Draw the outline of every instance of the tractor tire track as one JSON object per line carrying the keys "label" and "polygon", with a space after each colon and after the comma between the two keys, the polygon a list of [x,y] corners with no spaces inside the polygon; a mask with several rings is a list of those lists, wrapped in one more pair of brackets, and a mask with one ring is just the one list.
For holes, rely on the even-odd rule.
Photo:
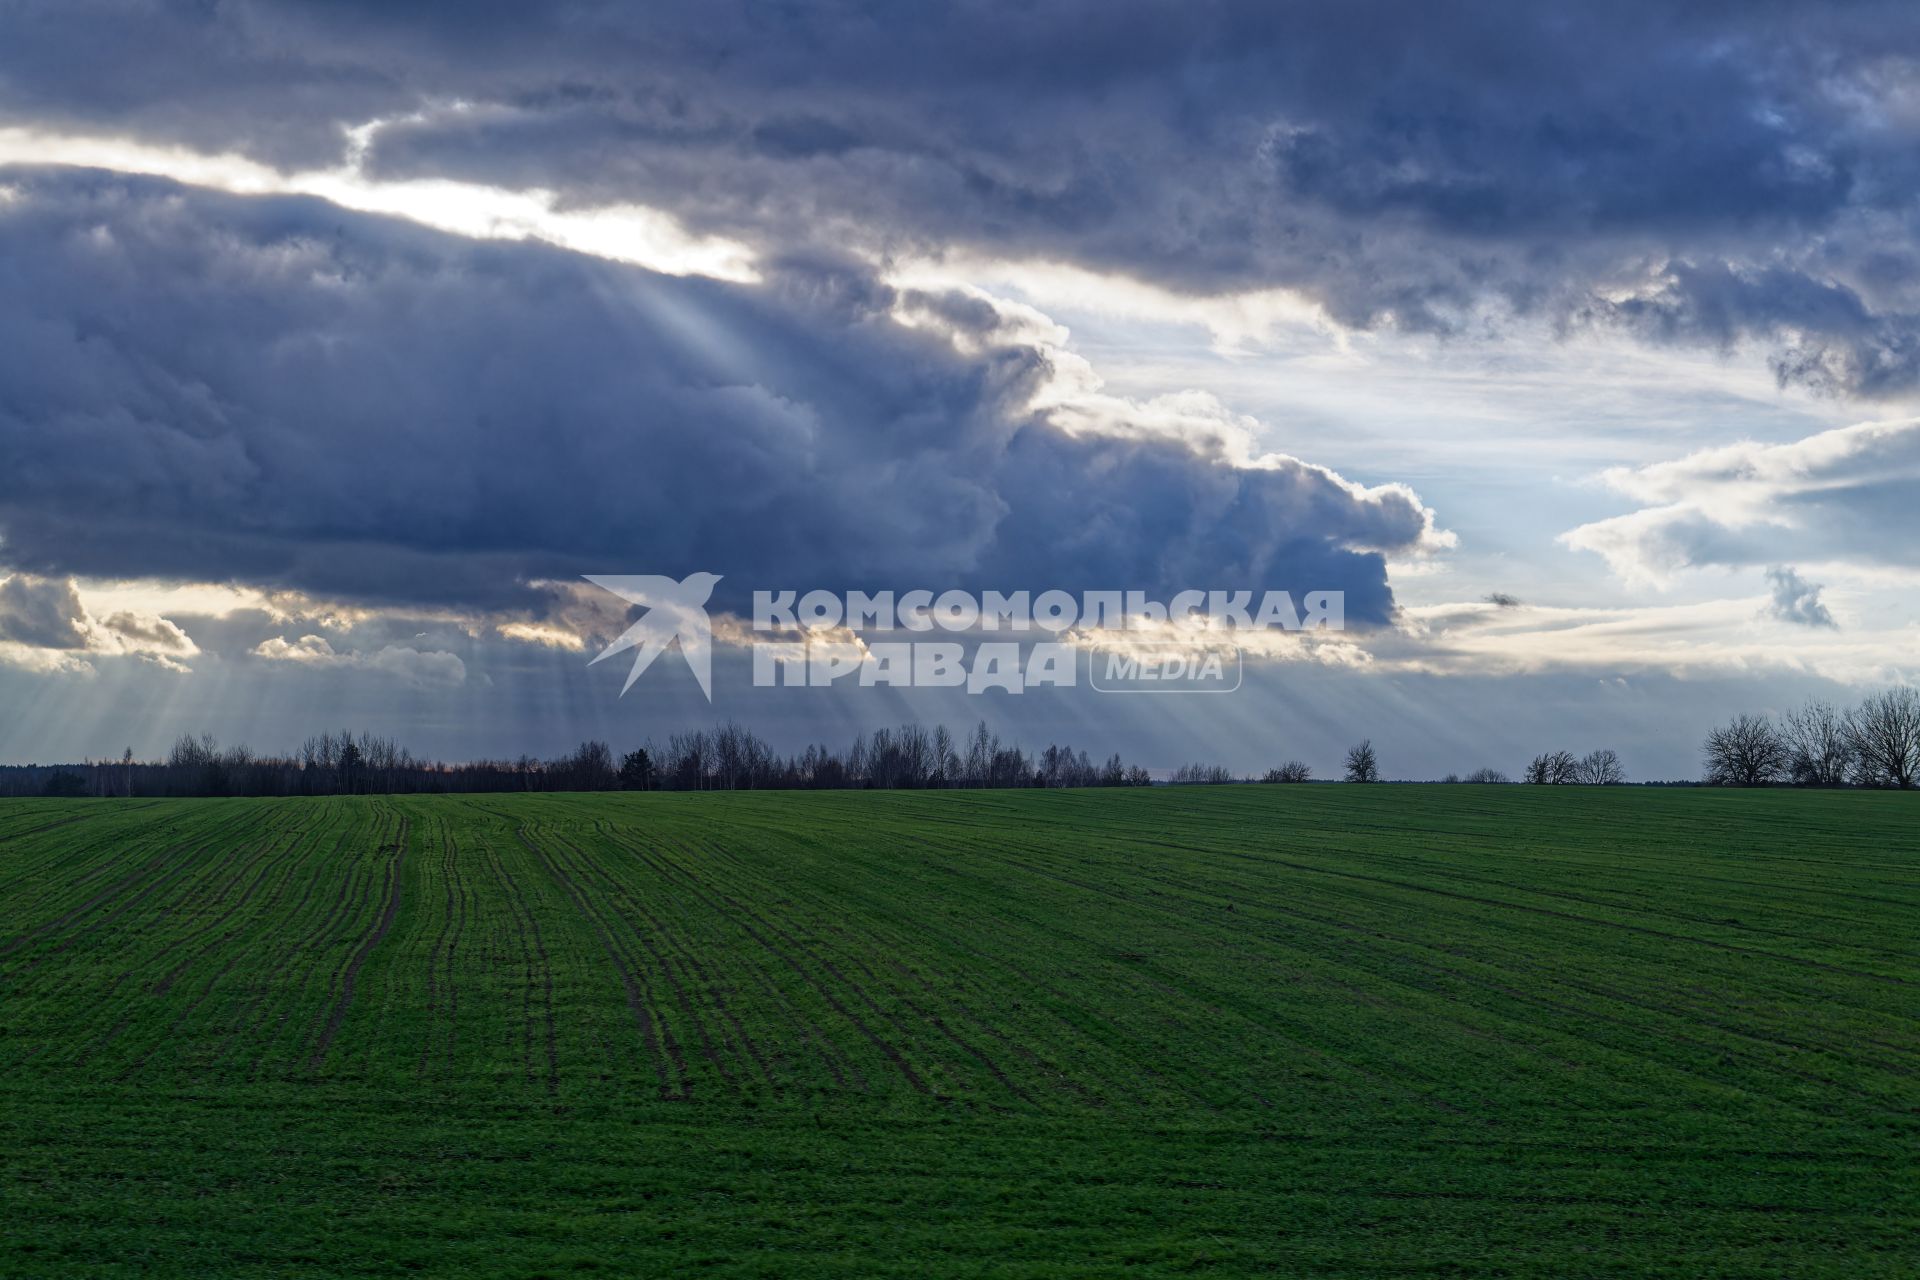
{"label": "tractor tire track", "polygon": [[932,1094],[930,1087],[897,1046],[879,1035],[854,1011],[841,1001],[827,984],[821,982],[814,972],[802,967],[770,945],[744,921],[750,919],[800,951],[838,982],[847,987],[878,1016],[893,1023],[896,1030],[905,1031],[898,1023],[875,1003],[870,993],[856,983],[851,982],[823,957],[814,952],[809,946],[781,930],[738,900],[716,891],[718,898],[757,940],[784,958],[821,996],[838,1013],[893,1065],[916,1093]]}
{"label": "tractor tire track", "polygon": [[[623,987],[628,1007],[639,1030],[656,1077],[660,1098],[667,1100],[691,1098],[691,1083],[686,1073],[684,1056],[669,1029],[656,1028],[648,991],[629,966],[606,925],[592,909],[571,878],[538,846],[529,839],[526,826],[517,826],[514,835],[561,889],[592,928],[605,954],[612,963]],[[680,1076],[676,1091],[669,1069],[669,1061]]]}
{"label": "tractor tire track", "polygon": [[504,897],[520,949],[525,980],[522,986],[522,1061],[526,1078],[531,1084],[539,1079],[534,1066],[535,1021],[533,1008],[534,994],[537,988],[544,992],[545,1088],[550,1096],[558,1092],[557,1024],[554,1007],[554,985],[552,970],[540,925],[519,884],[490,842],[486,847],[488,862],[507,890]]}
{"label": "tractor tire track", "polygon": [[427,959],[425,978],[426,990],[426,1023],[416,1075],[424,1077],[433,1054],[434,1018],[440,1003],[440,972],[444,952],[444,966],[447,1033],[446,1061],[451,1073],[457,1039],[458,994],[456,961],[459,935],[465,921],[465,897],[457,867],[458,862],[450,824],[443,819],[439,823],[441,850],[441,872],[445,888],[443,921]]}
{"label": "tractor tire track", "polygon": [[[226,960],[177,1014],[159,1039],[116,1077],[116,1082],[124,1082],[142,1070],[161,1046],[173,1043],[220,983],[237,968],[241,960],[251,954],[251,948],[244,944],[233,950]],[[264,869],[236,903],[230,905],[215,922],[216,927],[244,907],[270,871],[282,866],[298,864],[302,850],[323,837],[328,827],[324,814],[317,813],[274,862]],[[164,997],[192,965],[232,940],[241,931],[237,926],[229,929],[165,975],[152,989],[154,997]],[[268,916],[285,895],[287,877],[282,874],[262,901],[257,916]],[[125,1026],[125,1019],[101,1043],[100,1048],[112,1041]]]}
{"label": "tractor tire track", "polygon": [[[833,1043],[811,1020],[800,1012],[768,978],[756,973],[762,989],[779,1006],[806,1041],[813,1045],[821,1061],[839,1089],[849,1088],[849,1072],[852,1076],[852,1087],[861,1092],[869,1091],[868,1079],[858,1063]],[[680,882],[691,896],[704,902],[717,913],[735,921],[756,943],[812,986],[817,984],[798,963],[728,911],[715,896],[707,892],[696,878],[663,859],[658,860],[629,845],[628,850],[667,880]]]}
{"label": "tractor tire track", "polygon": [[[667,980],[685,1019],[693,1026],[701,1044],[702,1056],[731,1088],[739,1088],[734,1074],[700,1013],[675,969],[683,969],[692,981],[703,984],[704,992],[721,1012],[723,1020],[729,1017],[724,999],[699,964],[674,938],[648,907],[602,863],[592,858],[582,847],[556,834],[554,838],[570,852],[574,865],[595,876],[617,904],[622,904],[649,927],[651,935],[629,920],[634,935]],[[671,961],[653,940],[661,937],[676,957]],[[719,1041],[731,1054],[733,1046],[722,1030]],[[745,1031],[734,1018],[730,1024],[745,1038]],[[766,1071],[756,1049],[750,1055]]]}
{"label": "tractor tire track", "polygon": [[[340,923],[357,915],[368,898],[373,877],[371,871],[349,860],[347,872],[342,875],[333,901],[323,916],[283,953],[286,964],[296,963],[329,938]],[[259,1040],[259,1047],[249,1066],[249,1079],[257,1078],[273,1045],[277,1044],[304,998],[320,965],[316,961],[299,969],[299,981],[279,991],[284,1001],[270,1031]],[[376,825],[374,839],[385,845],[384,828]],[[334,984],[334,976],[329,976],[326,992],[330,995]]]}
{"label": "tractor tire track", "polygon": [[403,815],[400,819],[398,833],[393,847],[395,855],[384,874],[383,884],[387,891],[385,906],[373,929],[353,954],[342,976],[338,995],[328,1015],[308,1062],[308,1070],[319,1072],[354,1000],[358,976],[365,963],[389,932],[398,914],[401,902],[402,874],[409,843],[410,819]]}

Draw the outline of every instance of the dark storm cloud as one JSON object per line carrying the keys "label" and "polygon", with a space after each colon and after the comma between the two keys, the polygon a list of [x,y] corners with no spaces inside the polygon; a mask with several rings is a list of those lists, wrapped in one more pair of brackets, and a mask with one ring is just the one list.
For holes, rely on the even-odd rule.
{"label": "dark storm cloud", "polygon": [[1808,582],[1790,566],[1776,566],[1767,571],[1771,591],[1770,614],[1780,620],[1817,628],[1835,628],[1837,624],[1831,612],[1821,600],[1822,585]]}
{"label": "dark storm cloud", "polygon": [[820,254],[772,263],[754,286],[663,276],[537,246],[468,242],[302,200],[217,197],[160,183],[71,173],[25,175],[0,215],[0,554],[8,564],[39,573],[239,581],[356,600],[514,607],[534,601],[526,581],[592,572],[727,573],[729,591],[765,586],[1346,589],[1350,620],[1382,622],[1392,611],[1382,553],[1405,552],[1430,535],[1429,516],[1404,489],[1360,491],[1328,472],[1290,460],[1240,466],[1209,445],[1150,435],[1072,434],[1025,407],[1049,370],[1046,350],[1011,340],[980,341],[990,322],[965,299],[921,299],[920,311],[965,321],[981,350],[964,356],[942,332],[893,320],[894,294],[865,268]]}
{"label": "dark storm cloud", "polygon": [[[1904,309],[1875,310],[1859,290],[1848,284],[1791,267],[1669,263],[1659,279],[1638,296],[1592,308],[1659,342],[1688,342],[1728,349],[1743,340],[1758,340],[1773,349],[1768,362],[1782,385],[1797,384],[1822,392],[1871,398],[1895,396],[1912,391],[1920,378],[1920,312]],[[1885,262],[1885,255],[1877,254],[1861,269],[1871,272]]]}
{"label": "dark storm cloud", "polygon": [[1848,394],[1891,395],[1913,387],[1920,364],[1920,273],[1899,253],[1919,188],[1913,84],[1920,25],[1907,4],[1423,3],[1412,0],[1174,6],[1125,0],[875,6],[853,3],[291,4],[27,6],[4,20],[0,116],[57,126],[129,129],[303,166],[339,156],[342,126],[417,114],[374,135],[366,163],[385,176],[453,176],[552,189],[576,203],[637,200],[777,252],[816,242],[895,252],[965,249],[1062,258],[1199,292],[1288,285],[1316,298],[1344,324],[1445,331],[1488,302],[1565,320],[1625,321],[1657,341],[1771,343],[1780,376]]}

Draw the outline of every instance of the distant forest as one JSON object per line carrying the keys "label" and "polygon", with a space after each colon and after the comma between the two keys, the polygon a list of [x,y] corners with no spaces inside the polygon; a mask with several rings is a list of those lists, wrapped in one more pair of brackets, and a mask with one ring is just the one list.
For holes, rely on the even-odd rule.
{"label": "distant forest", "polygon": [[[566,756],[448,764],[419,758],[390,738],[345,733],[311,736],[290,756],[262,756],[243,746],[222,748],[211,735],[181,737],[164,761],[137,761],[129,748],[119,759],[60,765],[0,766],[0,796],[270,796],[541,791],[1107,787],[1152,785],[1150,772],[1113,754],[1100,763],[1069,746],[1051,745],[1036,754],[1004,742],[982,722],[966,737],[912,723],[857,736],[844,752],[820,744],[783,757],[752,731],[735,723],[676,735],[618,755],[604,742],[588,741]],[[1703,778],[1646,785],[1866,787],[1904,789],[1920,786],[1920,689],[1896,685],[1847,708],[1813,700],[1779,718],[1745,714],[1710,732],[1702,743]],[[1619,785],[1630,781],[1618,753],[1604,747],[1579,756],[1564,750],[1540,752],[1519,773],[1528,784]],[[1303,783],[1314,780],[1307,764],[1291,759],[1256,777],[1241,778],[1223,766],[1192,762],[1172,771],[1172,784]],[[1371,741],[1361,741],[1344,755],[1343,781],[1370,784],[1388,775]],[[1514,779],[1492,767],[1448,776],[1442,782],[1507,783]]]}
{"label": "distant forest", "polygon": [[137,761],[129,748],[120,759],[61,765],[0,766],[0,796],[260,796],[630,790],[875,789],[1145,786],[1153,781],[1147,771],[1112,754],[1102,764],[1068,746],[1051,745],[1035,754],[1004,742],[982,723],[966,738],[956,738],[946,727],[909,724],[858,736],[844,752],[816,744],[795,755],[781,756],[751,730],[730,722],[715,729],[673,734],[662,748],[651,743],[619,755],[605,742],[589,741],[559,759],[520,758],[449,764],[419,758],[392,739],[370,734],[324,733],[308,738],[292,755],[261,755],[244,746],[223,747],[210,735],[181,737],[164,761]]}

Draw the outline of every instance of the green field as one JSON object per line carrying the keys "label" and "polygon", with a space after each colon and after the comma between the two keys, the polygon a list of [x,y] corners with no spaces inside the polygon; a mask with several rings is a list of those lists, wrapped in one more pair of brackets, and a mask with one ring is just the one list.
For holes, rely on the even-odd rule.
{"label": "green field", "polygon": [[860,793],[28,802],[0,804],[0,1275],[1088,1275],[1913,1276],[1920,1259],[1920,795],[1563,788],[1300,786],[1093,792]]}

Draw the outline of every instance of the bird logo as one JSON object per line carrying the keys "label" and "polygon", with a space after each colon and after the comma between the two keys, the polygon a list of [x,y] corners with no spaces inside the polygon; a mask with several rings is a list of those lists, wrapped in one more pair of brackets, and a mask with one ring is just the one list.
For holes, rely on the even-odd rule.
{"label": "bird logo", "polygon": [[660,654],[677,640],[681,651],[707,699],[711,703],[711,623],[705,607],[721,576],[699,571],[680,581],[657,575],[602,576],[586,575],[586,580],[649,610],[588,664],[590,666],[631,648],[638,650],[621,693],[622,697]]}

